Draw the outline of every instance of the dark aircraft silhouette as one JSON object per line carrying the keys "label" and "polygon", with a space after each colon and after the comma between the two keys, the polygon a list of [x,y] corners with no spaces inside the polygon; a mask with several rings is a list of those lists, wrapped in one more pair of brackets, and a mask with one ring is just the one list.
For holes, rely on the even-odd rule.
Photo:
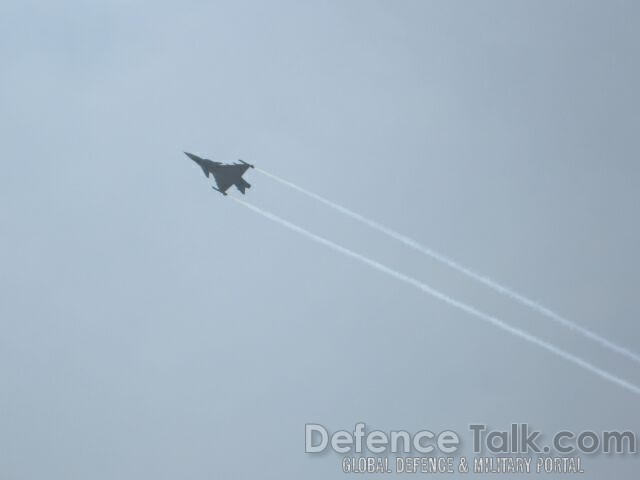
{"label": "dark aircraft silhouette", "polygon": [[187,156],[200,166],[207,177],[212,174],[216,183],[218,188],[212,187],[213,189],[218,191],[224,195],[227,195],[226,191],[233,185],[243,194],[245,194],[245,190],[251,186],[242,176],[249,168],[255,167],[239,159],[240,164],[225,164],[202,158],[188,152],[184,152]]}

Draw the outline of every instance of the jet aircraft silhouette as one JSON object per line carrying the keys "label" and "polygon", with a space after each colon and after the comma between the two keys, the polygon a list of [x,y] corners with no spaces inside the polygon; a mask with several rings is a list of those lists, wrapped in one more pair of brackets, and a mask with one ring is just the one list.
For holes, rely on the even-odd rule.
{"label": "jet aircraft silhouette", "polygon": [[255,167],[239,159],[240,163],[224,164],[223,163],[201,158],[196,155],[186,152],[184,152],[187,156],[200,166],[206,177],[213,174],[217,187],[211,187],[224,195],[227,195],[227,191],[230,187],[235,185],[238,190],[244,195],[246,190],[252,186],[241,176],[250,168]]}

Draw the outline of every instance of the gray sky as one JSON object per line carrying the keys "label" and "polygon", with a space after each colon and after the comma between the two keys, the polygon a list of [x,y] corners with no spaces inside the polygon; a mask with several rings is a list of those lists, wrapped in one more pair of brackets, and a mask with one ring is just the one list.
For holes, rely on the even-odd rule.
{"label": "gray sky", "polygon": [[[332,430],[351,429],[358,420],[383,430],[455,429],[468,441],[467,423],[483,422],[500,429],[522,420],[545,432],[640,428],[635,396],[562,360],[285,229],[212,192],[200,170],[181,153],[184,149],[218,160],[245,159],[394,228],[538,300],[583,325],[633,349],[640,350],[637,206],[640,202],[638,56],[640,7],[634,2],[381,1],[271,2],[40,2],[7,0],[0,5],[0,92],[3,168],[0,177],[0,477],[13,479],[342,478],[339,454],[310,457],[304,453],[303,424],[318,421]],[[250,170],[249,201],[415,277],[633,381],[640,382],[637,366],[390,240]],[[637,478],[639,458],[599,456],[585,459],[586,478]]]}

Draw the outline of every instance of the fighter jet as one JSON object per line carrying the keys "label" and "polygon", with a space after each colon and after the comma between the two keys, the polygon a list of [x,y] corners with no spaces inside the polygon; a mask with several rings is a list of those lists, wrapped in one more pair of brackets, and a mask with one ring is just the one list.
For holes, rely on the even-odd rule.
{"label": "fighter jet", "polygon": [[227,195],[227,191],[231,186],[235,185],[238,190],[245,195],[245,190],[251,186],[242,176],[249,168],[255,167],[239,159],[239,163],[229,164],[225,164],[202,158],[188,152],[184,152],[187,156],[200,166],[207,178],[212,174],[216,183],[217,187],[211,187],[224,195]]}

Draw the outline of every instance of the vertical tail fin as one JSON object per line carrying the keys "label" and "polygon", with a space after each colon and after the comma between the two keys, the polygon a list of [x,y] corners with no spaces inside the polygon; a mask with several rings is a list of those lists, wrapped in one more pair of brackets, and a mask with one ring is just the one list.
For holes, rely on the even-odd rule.
{"label": "vertical tail fin", "polygon": [[245,189],[247,189],[251,187],[251,186],[247,181],[242,178],[240,178],[238,182],[236,184],[237,189],[243,194],[245,194]]}

